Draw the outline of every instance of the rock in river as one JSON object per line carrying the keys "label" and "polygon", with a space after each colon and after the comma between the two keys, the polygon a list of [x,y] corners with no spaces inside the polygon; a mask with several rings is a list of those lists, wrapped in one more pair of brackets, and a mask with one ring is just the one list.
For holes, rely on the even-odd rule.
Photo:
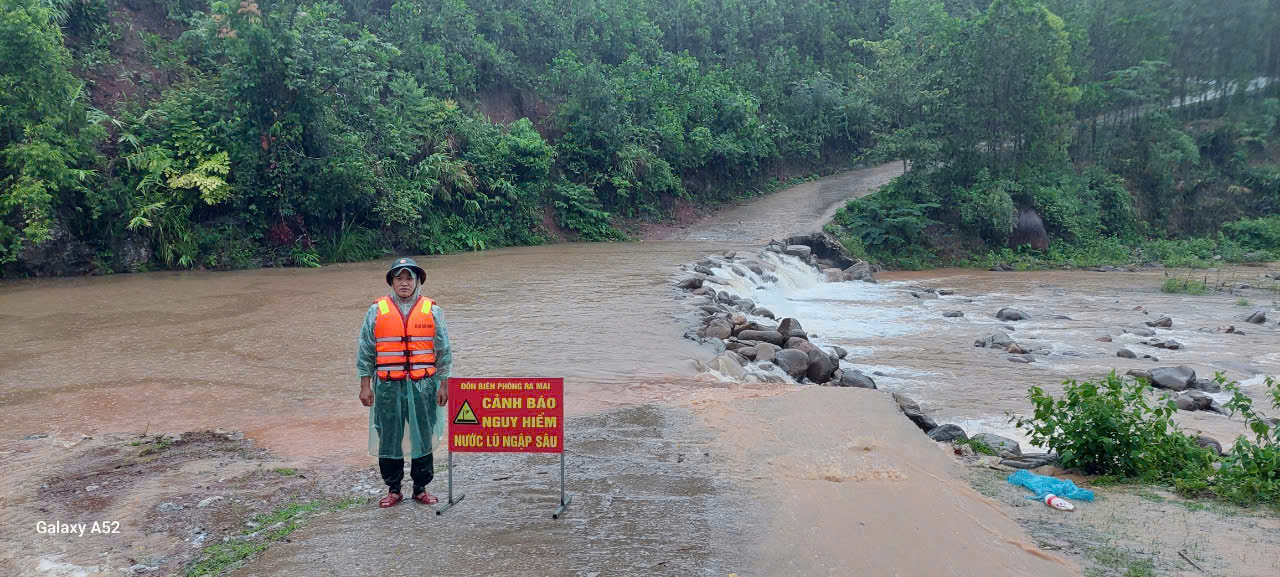
{"label": "rock in river", "polygon": [[981,441],[996,451],[999,456],[1003,458],[1011,458],[1020,456],[1021,454],[1019,443],[1011,439],[990,433],[982,433],[970,437],[975,441]]}
{"label": "rock in river", "polygon": [[1021,311],[1010,308],[1001,308],[996,314],[996,318],[1002,321],[1015,321],[1028,320],[1032,317]]}
{"label": "rock in river", "polygon": [[808,353],[797,349],[784,349],[779,351],[775,355],[775,363],[785,372],[794,379],[798,381],[805,376],[808,366]]}
{"label": "rock in river", "polygon": [[771,344],[777,346],[782,346],[785,340],[781,333],[775,331],[753,330],[743,330],[737,336],[740,340],[749,341],[759,341]]}
{"label": "rock in river", "polygon": [[974,347],[984,347],[1006,349],[1010,345],[1014,343],[1007,333],[997,332],[989,335],[981,339],[975,340]]}
{"label": "rock in river", "polygon": [[949,442],[957,439],[964,440],[968,438],[962,428],[957,425],[951,424],[943,424],[927,432],[927,434],[932,440],[940,442]]}
{"label": "rock in river", "polygon": [[1176,391],[1182,391],[1193,386],[1196,381],[1196,372],[1189,367],[1183,366],[1178,367],[1160,367],[1151,370],[1151,379],[1153,386]]}
{"label": "rock in river", "polygon": [[849,368],[843,368],[841,372],[840,378],[835,384],[842,387],[851,387],[875,389],[877,388],[876,384],[872,378],[855,369]]}
{"label": "rock in river", "polygon": [[832,357],[826,353],[815,347],[808,351],[808,366],[806,370],[806,377],[811,381],[815,383],[825,383],[830,380],[838,365],[832,361]]}

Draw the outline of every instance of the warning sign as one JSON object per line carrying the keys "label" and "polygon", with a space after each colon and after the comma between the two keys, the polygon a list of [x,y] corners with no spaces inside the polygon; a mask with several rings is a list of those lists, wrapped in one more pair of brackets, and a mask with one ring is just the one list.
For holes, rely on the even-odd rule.
{"label": "warning sign", "polygon": [[449,450],[455,452],[525,452],[558,453],[563,452],[563,378],[449,378],[448,382],[450,414],[454,415],[449,431]]}
{"label": "warning sign", "polygon": [[453,421],[454,424],[472,425],[479,423],[468,401],[464,401]]}

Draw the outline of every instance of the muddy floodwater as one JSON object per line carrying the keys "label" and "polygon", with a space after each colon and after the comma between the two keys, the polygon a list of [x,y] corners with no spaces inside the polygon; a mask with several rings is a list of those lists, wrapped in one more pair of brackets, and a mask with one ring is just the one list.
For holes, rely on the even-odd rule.
{"label": "muddy floodwater", "polygon": [[[468,500],[442,518],[411,504],[385,512],[361,506],[318,519],[235,574],[411,575],[430,565],[450,575],[919,575],[947,566],[954,575],[1079,575],[1076,563],[1040,548],[996,502],[975,492],[952,457],[902,418],[888,396],[875,391],[731,381],[700,368],[715,352],[682,337],[697,322],[691,302],[672,286],[681,265],[724,250],[756,251],[769,239],[816,230],[844,199],[865,194],[898,173],[888,165],[813,182],[722,210],[703,222],[674,227],[659,241],[526,247],[418,259],[428,273],[423,293],[440,303],[448,321],[456,376],[565,377],[572,508],[565,520],[549,520],[559,462],[550,457],[468,455],[458,474]],[[267,470],[288,465],[365,497],[381,489],[366,449],[367,410],[359,404],[353,358],[359,325],[370,302],[386,292],[383,261],[302,269],[162,273],[0,282],[0,499],[5,535],[0,567],[20,575],[120,575],[146,560],[176,571],[217,524],[238,527],[244,512],[208,517],[195,530],[179,524],[185,512],[206,511],[290,488]],[[1186,364],[1205,377],[1221,370],[1256,397],[1266,374],[1280,374],[1277,292],[1259,279],[1275,267],[1198,272],[1252,286],[1229,295],[1189,296],[1160,293],[1166,271],[1096,273],[947,270],[880,274],[880,283],[825,283],[809,268],[779,259],[779,279],[762,287],[730,277],[725,285],[779,315],[800,318],[816,343],[849,349],[845,365],[872,374],[880,386],[916,398],[936,421],[1021,438],[1006,415],[1027,410],[1026,389],[1037,384],[1057,393],[1065,378],[1091,378],[1112,370]],[[200,436],[168,467],[129,451],[131,437],[218,429],[244,432],[245,441]],[[124,518],[124,534],[95,541],[39,536],[27,526],[41,520],[83,521],[93,515]],[[1008,326],[1012,337],[1046,351],[1029,364],[1013,364],[1004,352],[973,347],[974,340]],[[1184,413],[1180,422],[1227,443],[1241,431],[1239,420],[1208,413]],[[1175,351],[1151,348],[1133,330],[1162,315],[1173,317],[1173,328],[1155,330],[1184,346]],[[1032,320],[1004,324],[992,315],[1006,305],[1026,311]],[[1237,317],[1255,308],[1273,311],[1269,325],[1249,325]],[[451,545],[409,547],[403,537],[417,533]],[[1160,357],[1160,362],[1116,357],[1121,346]],[[160,501],[184,504],[179,514],[156,507]],[[1206,332],[1232,323],[1246,334]],[[938,298],[928,288],[953,291]]]}

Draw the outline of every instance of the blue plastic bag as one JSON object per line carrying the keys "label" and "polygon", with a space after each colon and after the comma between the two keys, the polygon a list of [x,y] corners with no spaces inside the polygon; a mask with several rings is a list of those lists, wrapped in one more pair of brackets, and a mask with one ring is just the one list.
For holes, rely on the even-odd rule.
{"label": "blue plastic bag", "polygon": [[1016,471],[1007,478],[1010,483],[1028,488],[1037,494],[1028,499],[1043,500],[1049,493],[1063,498],[1088,501],[1093,501],[1094,495],[1092,491],[1079,488],[1072,481],[1036,474],[1024,469]]}

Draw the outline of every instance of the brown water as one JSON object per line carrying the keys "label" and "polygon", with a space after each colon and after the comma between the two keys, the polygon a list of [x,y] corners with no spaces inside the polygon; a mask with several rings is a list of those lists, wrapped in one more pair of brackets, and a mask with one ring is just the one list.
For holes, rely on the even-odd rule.
{"label": "brown water", "polygon": [[[281,454],[314,459],[358,459],[363,452],[367,410],[359,404],[353,357],[359,327],[369,303],[386,291],[383,261],[306,269],[141,274],[96,278],[40,280],[7,284],[0,293],[0,402],[6,408],[0,435],[12,438],[37,433],[65,436],[109,431],[165,433],[217,427],[242,430]],[[650,243],[636,244],[574,244],[510,249],[419,259],[428,275],[424,293],[441,303],[450,329],[457,376],[564,376],[569,384],[568,410],[580,412],[626,403],[660,401],[678,393],[669,386],[674,378],[694,378],[698,347],[681,336],[689,312],[673,298],[669,281],[676,264],[703,256],[708,248],[698,243]]]}

